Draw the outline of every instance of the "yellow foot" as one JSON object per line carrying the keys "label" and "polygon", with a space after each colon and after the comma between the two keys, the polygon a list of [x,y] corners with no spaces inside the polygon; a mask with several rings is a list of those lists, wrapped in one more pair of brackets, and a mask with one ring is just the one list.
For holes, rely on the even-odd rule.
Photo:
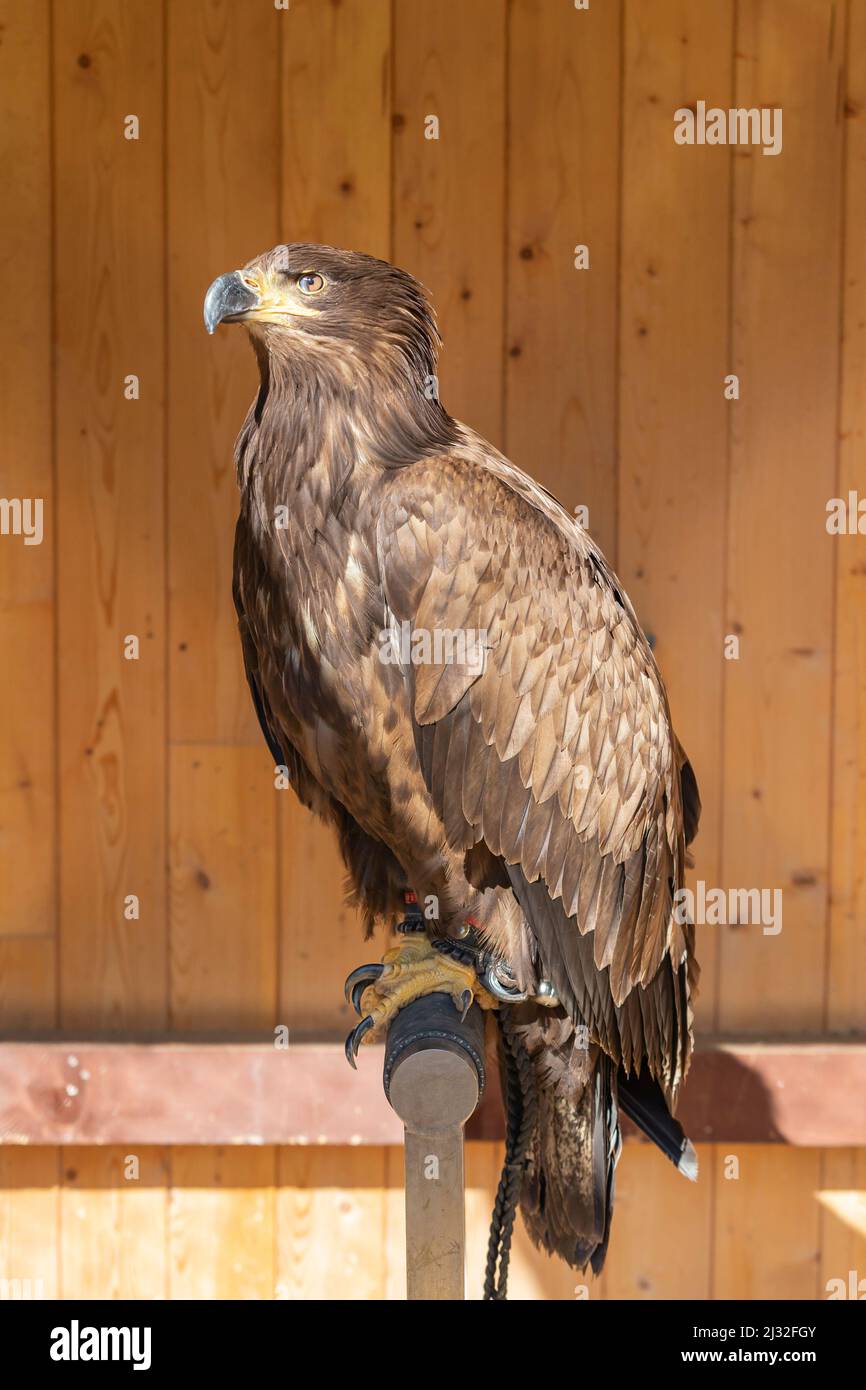
{"label": "yellow foot", "polygon": [[407,936],[398,946],[386,952],[381,963],[362,966],[353,971],[346,980],[346,996],[361,1016],[361,1021],[347,1037],[345,1047],[347,1057],[353,1067],[360,1045],[378,1040],[401,1009],[417,998],[437,992],[449,994],[462,1018],[475,1001],[483,1008],[495,1008],[499,1003],[480,982],[473,966],[434,949],[426,934],[418,932]]}

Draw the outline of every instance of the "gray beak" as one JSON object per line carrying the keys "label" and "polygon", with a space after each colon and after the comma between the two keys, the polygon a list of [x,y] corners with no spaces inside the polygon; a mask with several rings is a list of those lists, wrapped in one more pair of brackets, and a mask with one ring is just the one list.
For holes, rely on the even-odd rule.
{"label": "gray beak", "polygon": [[236,320],[240,316],[258,304],[258,296],[244,281],[239,271],[233,271],[217,278],[211,285],[207,292],[204,303],[204,322],[208,333],[212,334],[221,322]]}

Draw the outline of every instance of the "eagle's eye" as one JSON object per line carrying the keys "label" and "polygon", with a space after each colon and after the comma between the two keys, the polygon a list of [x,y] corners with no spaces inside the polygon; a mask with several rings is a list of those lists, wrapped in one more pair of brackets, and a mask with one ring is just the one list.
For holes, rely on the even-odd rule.
{"label": "eagle's eye", "polygon": [[298,286],[302,293],[310,295],[320,293],[325,287],[325,281],[323,275],[316,273],[305,273],[298,278]]}

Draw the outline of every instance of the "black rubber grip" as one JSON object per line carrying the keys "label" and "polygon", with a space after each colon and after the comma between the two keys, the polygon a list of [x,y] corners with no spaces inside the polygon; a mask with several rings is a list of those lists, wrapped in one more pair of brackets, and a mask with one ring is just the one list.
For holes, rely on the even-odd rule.
{"label": "black rubber grip", "polygon": [[484,1060],[484,1020],[482,1011],[475,1003],[471,1006],[465,1018],[461,1019],[450,996],[443,993],[435,993],[416,999],[399,1012],[389,1029],[386,1040],[383,1079],[385,1094],[389,1096],[391,1079],[396,1063],[405,1055],[433,1045],[468,1057],[474,1066],[478,1077],[479,1095],[483,1092],[486,1078]]}

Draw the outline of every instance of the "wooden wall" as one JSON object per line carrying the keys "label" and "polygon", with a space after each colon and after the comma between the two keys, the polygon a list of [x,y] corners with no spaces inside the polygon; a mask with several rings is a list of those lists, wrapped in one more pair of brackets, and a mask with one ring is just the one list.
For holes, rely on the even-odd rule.
{"label": "wooden wall", "polygon": [[[341,875],[330,842],[274,784],[243,681],[230,598],[231,535],[236,504],[231,445],[255,384],[254,363],[242,333],[204,334],[200,304],[210,280],[279,240],[322,240],[391,257],[432,290],[445,335],[442,399],[590,520],[655,638],[679,730],[698,771],[705,805],[696,872],[709,884],[783,888],[784,932],[771,938],[750,927],[702,930],[700,1027],[756,1034],[857,1030],[866,1006],[866,721],[866,565],[863,538],[826,535],[826,500],[866,486],[866,0],[593,0],[587,12],[564,0],[299,0],[282,13],[265,0],[0,0],[4,291],[0,299],[2,495],[45,498],[44,544],[0,538],[0,630],[6,669],[0,695],[0,1028],[7,1034],[149,1035],[346,1031],[341,980],[368,953],[341,898]],[[0,1278],[43,1278],[46,1294],[208,1297],[401,1297],[399,1153],[377,1149],[144,1151],[138,1182],[125,1181],[119,1151],[0,1149]],[[702,1182],[689,1188],[650,1150],[630,1145],[620,1169],[619,1208],[609,1266],[593,1297],[821,1296],[827,1278],[866,1271],[866,1157],[857,1152],[742,1148],[739,1181],[726,1180],[724,1151],[704,1149]],[[783,107],[784,152],[674,145],[673,110],[695,103]],[[476,1287],[498,1154],[482,1145],[470,1154],[471,1265]],[[513,1295],[569,1299],[577,1277],[529,1252],[521,1235]],[[740,401],[723,399],[726,373],[740,375]],[[740,660],[722,659],[727,633],[740,635]],[[574,247],[589,245],[590,270],[574,269]],[[440,139],[423,139],[427,115],[439,116]],[[127,635],[140,638],[139,660],[123,658]],[[140,399],[124,399],[127,375],[139,377]],[[128,894],[140,898],[139,920],[123,916]],[[128,115],[140,118],[139,139],[123,138]]]}

